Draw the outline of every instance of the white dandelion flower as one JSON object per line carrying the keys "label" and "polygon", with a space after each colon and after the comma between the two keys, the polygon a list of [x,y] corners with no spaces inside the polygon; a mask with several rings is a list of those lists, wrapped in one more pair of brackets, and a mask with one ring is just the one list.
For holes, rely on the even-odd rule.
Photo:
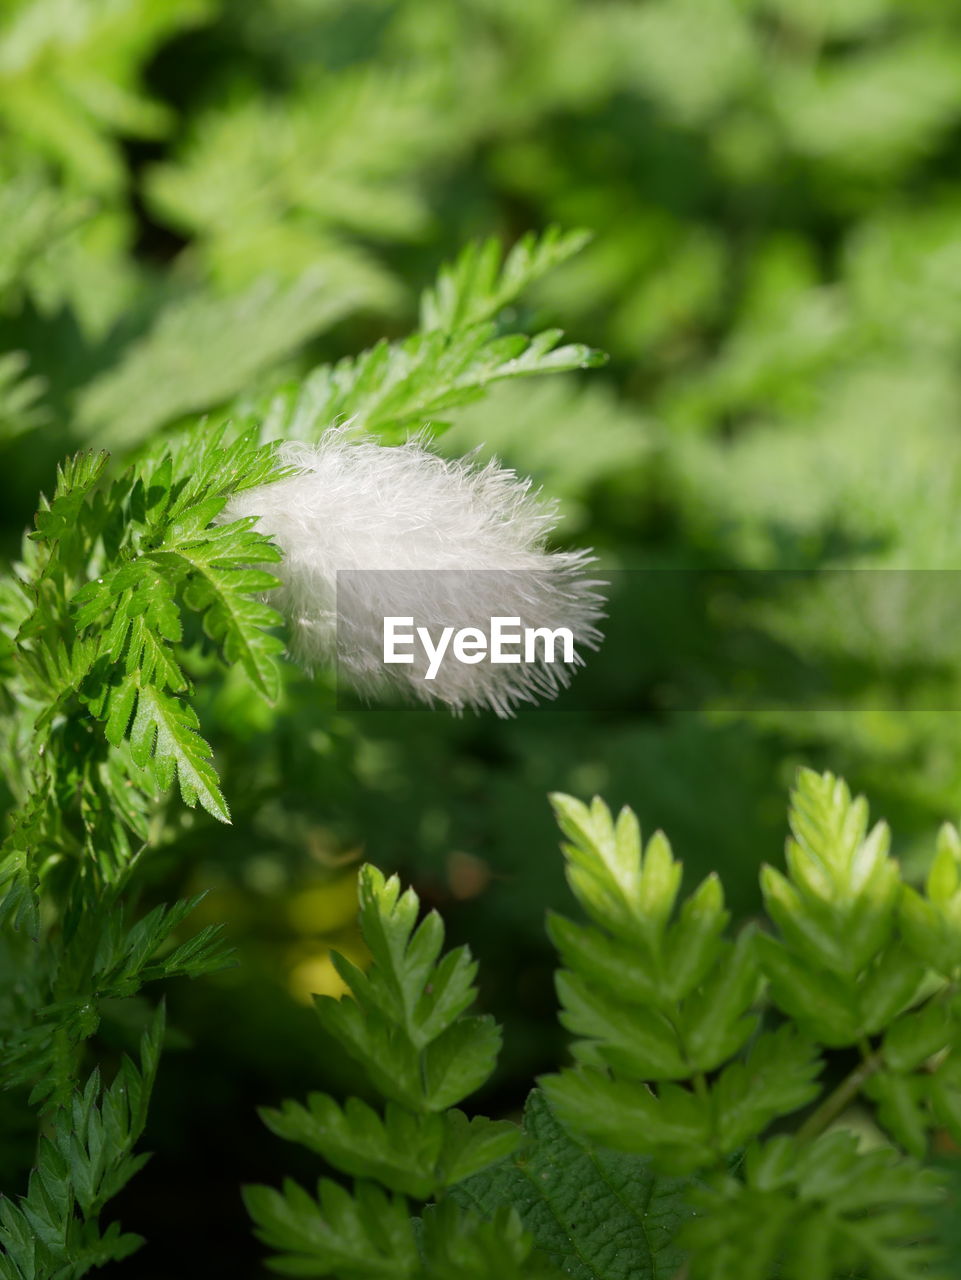
{"label": "white dandelion flower", "polygon": [[[351,439],[344,428],[329,429],[317,446],[289,442],[279,447],[279,461],[298,470],[289,478],[233,496],[221,519],[231,520],[252,516],[283,552],[283,561],[273,569],[283,585],[267,597],[289,620],[291,654],[307,667],[336,663],[339,674],[366,698],[397,692],[427,703],[441,702],[454,710],[489,708],[504,717],[520,703],[555,696],[583,661],[581,649],[598,647],[603,600],[586,570],[593,558],[588,552],[549,552],[545,544],[556,517],[553,505],[543,502],[528,481],[493,461],[479,466],[473,457],[449,461],[430,452],[419,438],[391,447]],[[517,620],[515,630],[567,628],[573,636],[573,652],[551,661],[543,644],[532,661],[443,660],[431,677],[428,655],[416,646],[410,660],[392,665],[384,662],[384,624],[386,618],[410,618],[436,636],[440,628],[477,628],[489,640],[492,618]]]}

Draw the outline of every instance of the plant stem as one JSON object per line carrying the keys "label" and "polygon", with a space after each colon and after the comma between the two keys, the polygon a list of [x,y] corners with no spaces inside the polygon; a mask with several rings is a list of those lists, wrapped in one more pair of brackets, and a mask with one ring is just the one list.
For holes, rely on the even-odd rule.
{"label": "plant stem", "polygon": [[809,1141],[820,1135],[830,1124],[853,1100],[866,1080],[880,1067],[882,1060],[880,1053],[868,1051],[862,1061],[856,1066],[810,1115],[797,1131],[797,1137],[802,1141]]}

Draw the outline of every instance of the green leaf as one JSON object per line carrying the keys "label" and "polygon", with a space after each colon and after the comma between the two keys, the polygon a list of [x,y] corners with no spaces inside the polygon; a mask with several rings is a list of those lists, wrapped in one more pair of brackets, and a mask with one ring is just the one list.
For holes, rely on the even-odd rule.
{"label": "green leaf", "polygon": [[79,517],[87,502],[89,496],[103,475],[109,459],[109,453],[90,451],[76,453],[58,465],[56,487],[52,501],[48,503],[42,499],[36,518],[36,530],[29,536],[36,541],[51,541],[65,537],[69,539],[77,537]]}
{"label": "green leaf", "polygon": [[930,1121],[926,1113],[927,1083],[922,1077],[882,1070],[869,1077],[864,1086],[864,1094],[876,1104],[879,1122],[908,1153],[920,1159],[926,1154]]}
{"label": "green leaf", "polygon": [[0,114],[8,132],[24,139],[27,145],[68,175],[70,188],[102,198],[123,189],[126,174],[116,133],[151,138],[162,137],[172,122],[165,105],[147,96],[138,85],[141,67],[163,40],[199,21],[207,7],[199,0],[175,0],[162,4],[121,0],[105,6],[92,0],[74,0],[67,21],[57,0],[40,0],[36,3],[6,6],[0,31],[0,60],[10,68],[0,98]]}
{"label": "green leaf", "polygon": [[27,853],[11,851],[6,853],[0,866],[0,922],[9,922],[16,931],[22,929],[35,940],[39,934],[39,908],[38,879],[29,867]]}
{"label": "green leaf", "polygon": [[478,1116],[469,1119],[465,1114],[457,1110],[450,1110],[444,1113],[444,1143],[441,1158],[441,1169],[445,1186],[452,1187],[478,1174],[483,1170],[504,1160],[516,1150],[522,1141],[522,1132],[514,1123],[505,1120],[497,1121]]}
{"label": "green leaf", "polygon": [[529,1096],[524,1115],[525,1145],[511,1160],[500,1163],[453,1189],[452,1198],[488,1217],[498,1206],[513,1205],[536,1244],[557,1268],[578,1280],[654,1280],[675,1275],[685,1259],[676,1242],[677,1229],[691,1215],[684,1199],[688,1181],[656,1176],[648,1160],[607,1150],[574,1137],[560,1124],[540,1090]]}
{"label": "green leaf", "polygon": [[540,1078],[539,1083],[553,1111],[564,1126],[573,1132],[615,1150],[654,1158],[656,1166],[668,1173],[689,1173],[717,1162],[717,1154],[711,1146],[713,1121],[709,1099],[678,1085],[664,1083],[655,1090],[639,1081],[614,1078],[593,1067],[583,1067]]}
{"label": "green leaf", "polygon": [[735,943],[726,944],[721,956],[700,988],[689,997],[682,1007],[682,1035],[690,1064],[696,1071],[712,1071],[741,1048],[755,1027],[756,1019],[747,1013],[757,994],[758,982],[757,935],[749,925],[741,931]]}
{"label": "green leaf", "polygon": [[747,1151],[742,1181],[730,1174],[711,1187],[692,1189],[691,1198],[697,1212],[681,1237],[698,1262],[693,1273],[708,1280],[765,1280],[772,1274],[783,1274],[791,1280],[832,1280],[840,1274],[866,1275],[883,1280],[921,1280],[939,1259],[930,1244],[931,1210],[942,1195],[936,1176],[885,1148],[861,1152],[852,1134],[835,1131],[805,1146],[785,1134]]}
{"label": "green leaf", "polygon": [[[444,156],[451,142],[452,115],[438,108],[436,74],[409,58],[387,70],[352,59],[320,76],[294,77],[283,94],[245,95],[229,102],[215,102],[198,114],[177,155],[147,169],[146,194],[155,217],[178,230],[195,233],[195,249],[219,285],[235,289],[258,275],[293,278],[319,265],[331,272],[331,286],[341,292],[351,285],[360,302],[383,309],[397,306],[401,288],[374,257],[374,245],[384,241],[420,239],[431,226],[431,205],[422,187],[423,170]],[[309,40],[323,39],[328,14],[308,22]],[[278,16],[281,31],[288,19]]]}
{"label": "green leaf", "polygon": [[953,977],[961,967],[961,836],[955,826],[944,824],[939,833],[935,855],[928,873],[924,897],[910,886],[903,886],[899,905],[899,924],[903,937],[917,958],[946,977]]}
{"label": "green leaf", "polygon": [[764,1133],[772,1122],[805,1106],[818,1096],[819,1088],[816,1078],[824,1066],[812,1044],[804,1040],[789,1024],[775,1032],[762,1034],[754,1043],[744,1062],[731,1062],[721,1073],[711,1092],[717,1118],[718,1141],[723,1151],[732,1155],[754,1138]]}
{"label": "green leaf", "polygon": [[944,1127],[956,1143],[961,1142],[961,1057],[955,1051],[939,1067],[929,1081],[929,1093],[933,1114],[939,1124]]}
{"label": "green leaf", "polygon": [[479,1220],[475,1214],[463,1211],[449,1199],[438,1205],[429,1207],[424,1211],[421,1241],[425,1280],[487,1280],[494,1275],[502,1280],[561,1280],[560,1273],[545,1260],[533,1252],[533,1240],[514,1208],[504,1205],[497,1207],[487,1221]]}
{"label": "green leaf", "polygon": [[920,1009],[907,1012],[890,1024],[885,1031],[882,1042],[882,1051],[885,1062],[895,1071],[910,1071],[918,1068],[927,1060],[952,1043],[956,1035],[951,1009],[937,1000],[931,1000]]}
{"label": "green leaf", "polygon": [[422,297],[420,329],[399,343],[383,340],[359,356],[317,368],[300,383],[245,409],[258,423],[265,418],[267,434],[298,440],[315,439],[333,423],[349,421],[354,428],[394,443],[411,430],[429,426],[436,433],[450,424],[442,419],[450,409],[482,399],[491,384],[508,379],[594,367],[606,357],[580,344],[560,345],[562,333],[551,328],[531,336],[501,332],[494,317],[525,288],[580,249],[587,239],[582,232],[565,233],[551,227],[541,236],[522,237],[501,263],[501,250],[496,240],[469,246],[454,264],[441,269],[437,284]]}
{"label": "green leaf", "polygon": [[16,1202],[0,1197],[0,1274],[19,1280],[42,1276],[82,1276],[91,1267],[127,1257],[143,1243],[137,1235],[121,1234],[117,1223],[101,1230],[98,1217],[107,1201],[118,1193],[143,1165],[148,1156],[132,1154],[146,1122],[148,1103],[156,1074],[164,1028],[164,1015],[161,1007],[141,1039],[139,1068],[125,1056],[112,1084],[103,1090],[98,1072],[93,1073],[84,1089],[53,1114],[50,1128],[40,1139],[36,1164],[26,1194]]}
{"label": "green leaf", "polygon": [[575,1046],[574,1052],[581,1060],[605,1063],[621,1073],[647,1079],[685,1079],[691,1072],[677,1033],[669,1020],[657,1011],[605,996],[576,974],[561,971],[557,976],[557,991],[563,1009],[559,1019],[567,1029],[581,1038]]}
{"label": "green leaf", "polygon": [[[425,1110],[423,1080],[420,1056],[408,1038],[376,1007],[364,1006],[356,999],[337,999],[323,994],[314,997],[317,1015],[326,1032],[353,1058],[364,1068],[372,1083],[385,1098],[392,1099],[415,1111]],[[360,984],[356,976],[341,963],[338,970],[356,994]]]}
{"label": "green leaf", "polygon": [[867,832],[868,806],[862,797],[853,801],[845,784],[829,774],[819,775],[810,770],[801,770],[792,797],[790,816],[792,836],[787,845],[788,880],[769,867],[763,870],[762,883],[766,906],[789,946],[801,959],[851,980],[864,969],[890,940],[901,887],[897,864],[888,856],[889,834],[884,823]]}
{"label": "green leaf", "polygon": [[481,1086],[492,1075],[501,1041],[499,1029],[491,1018],[462,1016],[476,995],[473,980],[477,969],[465,947],[442,956],[443,924],[433,911],[417,926],[419,903],[412,889],[401,894],[398,877],[387,879],[368,863],[360,873],[360,929],[374,962],[366,974],[337,954],[334,960],[355,1001],[316,997],[317,1012],[327,1030],[362,1064],[383,1094],[415,1110],[444,1111]]}
{"label": "green leaf", "polygon": [[239,295],[225,298],[196,294],[172,303],[160,313],[151,331],[131,344],[121,361],[86,385],[79,400],[77,422],[84,436],[113,446],[129,447],[147,438],[157,428],[185,415],[215,408],[238,393],[261,372],[298,348],[305,340],[350,313],[361,300],[355,287],[332,288],[324,273],[308,272],[299,282],[284,287],[261,279]]}
{"label": "green leaf", "polygon": [[855,1043],[863,1033],[854,995],[834,974],[814,973],[773,938],[761,934],[757,939],[758,954],[775,1003],[815,1038],[828,1045],[835,1046]]}
{"label": "green leaf", "polygon": [[479,1089],[493,1074],[502,1042],[501,1029],[492,1017],[461,1017],[427,1046],[423,1056],[423,1089],[425,1106],[438,1111],[451,1107]]}
{"label": "green leaf", "polygon": [[174,933],[202,900],[203,894],[177,902],[174,906],[158,905],[127,930],[122,909],[113,910],[101,929],[92,969],[98,995],[122,998],[133,994],[146,982],[175,977],[195,977],[222,969],[232,961],[233,953],[224,943],[222,925],[206,926],[184,942],[172,946],[171,940]]}
{"label": "green leaf", "polygon": [[652,957],[647,956],[638,948],[608,935],[598,928],[572,921],[554,912],[548,912],[548,931],[550,939],[568,968],[582,975],[597,990],[629,1003],[657,1006],[664,1000],[663,980]]}
{"label": "green leaf", "polygon": [[318,1184],[316,1198],[288,1179],[281,1192],[260,1185],[244,1188],[244,1201],[256,1225],[258,1238],[279,1252],[271,1262],[272,1268],[286,1275],[310,1276],[347,1275],[364,1280],[402,1280],[419,1274],[419,1257],[406,1201],[400,1196],[389,1196],[372,1183],[359,1182],[355,1194],[324,1178]]}
{"label": "green leaf", "polygon": [[133,758],[141,766],[149,765],[160,787],[165,790],[170,786],[176,773],[183,802],[190,807],[198,803],[213,816],[226,823],[230,821],[229,810],[220,790],[216,773],[211,763],[211,749],[198,731],[200,722],[189,704],[156,688],[142,686],[134,679],[136,707],[129,733]]}
{"label": "green leaf", "polygon": [[680,1001],[702,983],[719,959],[722,949],[721,938],[730,917],[724,906],[723,888],[716,875],[710,874],[683,904],[678,921],[667,938],[664,955],[664,978],[666,988],[673,1000]]}
{"label": "green leaf", "polygon": [[502,263],[502,246],[496,238],[470,244],[453,263],[441,268],[436,283],[422,294],[420,309],[420,328],[423,333],[438,330],[449,333],[491,320],[534,283],[579,252],[591,239],[590,233],[583,231],[565,231],[552,225],[539,236],[530,231],[510,249]]}
{"label": "green leaf", "polygon": [[509,1122],[494,1122],[481,1117],[471,1120],[458,1111],[422,1116],[389,1101],[383,1117],[359,1099],[351,1098],[341,1107],[329,1095],[310,1094],[307,1108],[287,1100],[280,1111],[264,1110],[260,1114],[270,1129],[279,1136],[306,1145],[338,1169],[356,1176],[375,1179],[391,1190],[423,1200],[511,1154],[520,1140],[520,1130]]}
{"label": "green leaf", "polygon": [[205,634],[218,645],[226,665],[240,664],[255,687],[271,700],[276,700],[281,690],[277,656],[284,648],[283,640],[268,632],[282,622],[278,613],[252,595],[278,586],[278,580],[268,572],[250,567],[256,563],[275,563],[281,559],[280,552],[263,536],[251,528],[253,521],[245,520],[207,530],[198,538],[179,542],[172,539],[154,553],[158,557],[176,557],[186,565],[191,575],[184,590],[184,599],[188,606],[203,615]]}
{"label": "green leaf", "polygon": [[857,990],[861,1024],[866,1034],[877,1034],[907,1007],[913,1004],[924,987],[926,976],[923,966],[918,963],[908,948],[898,941],[884,950],[864,976]]}
{"label": "green leaf", "polygon": [[277,435],[298,440],[315,439],[333,423],[349,420],[353,428],[379,437],[386,443],[398,441],[410,430],[430,425],[435,432],[447,425],[444,416],[449,409],[481,399],[490,384],[501,380],[598,366],[604,357],[581,344],[559,345],[563,334],[558,330],[546,330],[532,337],[519,334],[500,335],[491,322],[448,333],[440,330],[418,333],[399,343],[380,342],[361,356],[318,368],[295,388],[277,395],[265,406],[268,430]]}
{"label": "green leaf", "polygon": [[596,796],[590,807],[569,796],[557,794],[550,796],[557,820],[569,842],[562,846],[567,862],[567,878],[575,895],[594,920],[616,936],[647,946],[657,955],[662,930],[671,913],[680,885],[682,866],[673,861],[667,841],[658,833],[653,837],[642,855],[640,831],[635,815],[628,809],[622,809],[615,823],[606,805]]}

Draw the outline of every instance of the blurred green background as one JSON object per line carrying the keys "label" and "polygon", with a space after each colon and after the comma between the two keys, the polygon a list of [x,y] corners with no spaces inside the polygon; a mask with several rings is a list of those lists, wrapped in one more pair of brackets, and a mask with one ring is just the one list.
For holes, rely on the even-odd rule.
{"label": "blurred green background", "polygon": [[[0,11],[0,502],[4,548],[11,556],[60,455],[91,443],[122,453],[193,414],[243,412],[303,371],[413,326],[418,292],[471,237],[496,235],[506,243],[549,223],[590,228],[593,243],[534,292],[511,325],[546,322],[612,354],[602,372],[508,385],[457,415],[437,447],[458,454],[480,445],[535,478],[562,505],[561,542],[597,547],[609,567],[735,571],[824,568],[956,569],[961,559],[961,7],[938,0],[264,0],[1,0]],[[781,856],[786,788],[800,761],[844,773],[894,824],[898,851],[918,869],[937,824],[961,811],[961,668],[949,629],[904,636],[909,603],[885,611],[869,634],[852,634],[827,607],[815,638],[791,621],[812,600],[803,573],[775,611],[752,624],[794,662],[833,662],[846,682],[843,706],[806,706],[803,695],[758,715],[721,706],[732,641],[704,595],[675,587],[631,595],[573,706],[531,710],[514,720],[338,707],[329,679],[290,672],[281,706],[266,710],[237,678],[205,690],[202,710],[235,815],[231,829],[173,808],[147,866],[149,897],[210,889],[197,918],[226,921],[241,964],[220,978],[168,991],[177,1042],[165,1059],[146,1145],[158,1154],[117,1205],[125,1224],[150,1240],[125,1271],[140,1278],[260,1274],[236,1187],[313,1169],[265,1132],[253,1108],[351,1079],[309,1012],[309,992],[336,989],[329,946],[355,954],[353,878],[361,856],[404,875],[482,959],[482,1002],[507,1025],[502,1068],[485,1108],[509,1113],[561,1052],[543,914],[567,901],[545,792],[558,788],[635,806],[646,829],[665,827],[692,878],[718,868],[741,915],[755,909],[757,865]],[[676,705],[661,690],[680,662],[708,673],[703,711]],[[18,1187],[29,1154],[10,1103],[3,1185]]]}

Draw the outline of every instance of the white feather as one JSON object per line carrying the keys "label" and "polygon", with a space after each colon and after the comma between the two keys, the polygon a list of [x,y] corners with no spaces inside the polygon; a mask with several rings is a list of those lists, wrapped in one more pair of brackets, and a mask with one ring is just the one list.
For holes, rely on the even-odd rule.
{"label": "white feather", "polygon": [[[378,696],[393,690],[428,703],[439,701],[456,710],[488,707],[503,717],[521,703],[555,695],[583,660],[579,649],[598,646],[602,599],[596,582],[585,577],[590,553],[550,553],[545,546],[555,519],[554,505],[542,502],[527,481],[494,461],[480,467],[473,458],[448,460],[431,453],[418,438],[393,448],[350,438],[345,428],[330,429],[316,446],[288,442],[278,449],[281,463],[298,468],[294,476],[235,496],[221,517],[227,521],[255,515],[258,528],[272,537],[284,556],[274,571],[284,584],[267,598],[288,617],[292,655],[308,667],[337,662],[339,672],[364,696]],[[468,665],[447,657],[433,681],[425,680],[426,658],[405,666],[383,664],[383,619],[389,616],[414,616],[415,625],[477,627],[488,634],[493,616],[519,617],[522,627],[571,628],[575,638],[575,662],[491,664]]]}

